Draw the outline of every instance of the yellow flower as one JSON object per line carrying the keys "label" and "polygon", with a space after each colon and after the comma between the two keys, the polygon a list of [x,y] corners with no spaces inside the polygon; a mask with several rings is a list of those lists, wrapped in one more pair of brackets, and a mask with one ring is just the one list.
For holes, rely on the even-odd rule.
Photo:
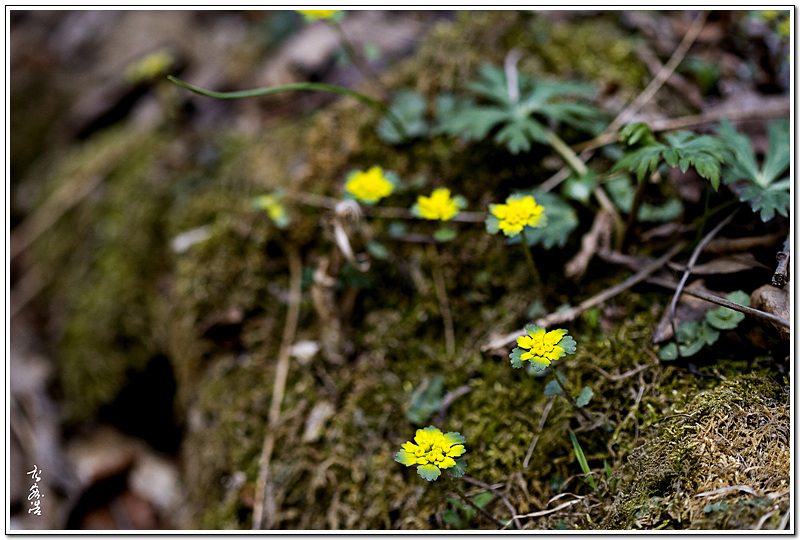
{"label": "yellow flower", "polygon": [[285,208],[278,198],[272,195],[263,195],[254,199],[253,203],[256,207],[266,211],[268,215],[279,228],[285,228],[289,223],[289,217]]}
{"label": "yellow flower", "polygon": [[161,49],[144,57],[139,60],[132,63],[126,68],[125,76],[128,81],[134,84],[146,81],[154,78],[164,73],[171,68],[175,61],[173,56],[167,49]]}
{"label": "yellow flower", "polygon": [[506,200],[506,204],[493,204],[489,206],[490,211],[498,220],[498,227],[507,236],[514,236],[520,233],[525,226],[538,227],[543,227],[546,223],[546,217],[544,213],[544,207],[536,203],[532,196],[526,196],[521,198],[510,197]]}
{"label": "yellow flower", "polygon": [[521,355],[520,360],[529,360],[535,358],[539,361],[548,365],[553,361],[558,359],[565,355],[565,350],[561,347],[558,344],[568,331],[561,329],[545,332],[544,328],[540,328],[531,335],[522,336],[517,338],[517,343],[520,348],[529,350]]}
{"label": "yellow flower", "polygon": [[312,21],[320,19],[328,19],[332,17],[341,10],[295,10],[303,15],[307,20]]}
{"label": "yellow flower", "polygon": [[395,461],[407,466],[418,465],[417,471],[420,476],[429,481],[434,480],[441,474],[440,469],[447,469],[457,465],[455,458],[459,457],[466,451],[464,446],[465,438],[457,432],[450,432],[443,434],[441,430],[432,426],[422,429],[418,429],[413,442],[407,442],[402,445],[402,449],[396,454]]}
{"label": "yellow flower", "polygon": [[453,218],[459,211],[458,206],[455,199],[451,198],[450,190],[446,188],[440,188],[433,191],[430,197],[418,196],[417,203],[420,216],[429,220],[437,220],[447,221]]}
{"label": "yellow flower", "polygon": [[367,203],[373,203],[391,194],[393,190],[393,184],[384,177],[383,171],[379,166],[374,166],[366,172],[358,171],[349,178],[345,186],[346,191],[353,195],[354,197]]}

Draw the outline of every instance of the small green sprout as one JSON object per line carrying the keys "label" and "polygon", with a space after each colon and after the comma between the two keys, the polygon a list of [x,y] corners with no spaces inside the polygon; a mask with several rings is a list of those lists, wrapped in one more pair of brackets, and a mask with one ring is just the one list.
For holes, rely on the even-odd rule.
{"label": "small green sprout", "polygon": [[345,185],[345,189],[348,194],[354,198],[369,205],[374,204],[383,198],[388,196],[394,191],[397,181],[391,173],[384,173],[382,168],[378,166],[374,166],[366,171],[353,171],[348,177]]}
{"label": "small green sprout", "polygon": [[[676,335],[678,346],[674,340],[659,349],[659,359],[666,361],[676,360],[679,356],[686,357],[693,356],[706,346],[711,346],[720,338],[720,332],[735,329],[745,316],[741,312],[722,306],[707,311],[703,321],[685,321],[678,326]],[[726,295],[726,300],[745,306],[750,306],[750,296],[743,291],[739,290]]]}
{"label": "small green sprout", "polygon": [[465,438],[457,432],[449,432],[445,434],[433,425],[426,428],[417,430],[413,442],[407,442],[402,445],[402,449],[396,454],[395,461],[407,466],[417,466],[417,472],[424,479],[428,481],[436,480],[440,475],[442,469],[450,469],[446,471],[453,477],[462,477],[466,469],[466,461],[461,457],[466,451],[464,446]]}

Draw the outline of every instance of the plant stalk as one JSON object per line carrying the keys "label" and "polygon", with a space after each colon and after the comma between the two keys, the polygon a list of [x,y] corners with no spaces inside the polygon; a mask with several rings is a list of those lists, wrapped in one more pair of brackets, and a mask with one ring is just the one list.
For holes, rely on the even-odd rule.
{"label": "plant stalk", "polygon": [[470,500],[449,474],[445,473],[444,475],[447,479],[451,488],[457,493],[462,500],[464,502],[479,512],[483,516],[500,528],[505,528],[505,524],[504,524],[496,518]]}
{"label": "plant stalk", "polygon": [[364,77],[373,82],[381,92],[386,96],[387,90],[374,71],[369,66],[367,62],[362,55],[358,53],[339,22],[332,19],[325,20],[338,36],[341,45],[347,55]]}
{"label": "plant stalk", "polygon": [[521,231],[521,242],[529,269],[533,278],[535,290],[538,299],[544,302],[544,290],[540,275],[533,260],[524,230]]}
{"label": "plant stalk", "polygon": [[323,83],[307,82],[229,92],[219,92],[207,90],[190,84],[169,74],[166,78],[175,84],[202,96],[220,99],[232,99],[262,96],[285,91],[322,91],[351,97],[386,115],[398,131],[403,137],[407,137],[407,133],[400,119],[383,103],[359,92],[341,86]]}
{"label": "plant stalk", "polygon": [[563,394],[575,409],[579,413],[583,416],[584,419],[591,423],[595,420],[584,409],[579,406],[574,398],[563,382],[555,369],[551,367],[551,372],[558,384],[562,388]]}

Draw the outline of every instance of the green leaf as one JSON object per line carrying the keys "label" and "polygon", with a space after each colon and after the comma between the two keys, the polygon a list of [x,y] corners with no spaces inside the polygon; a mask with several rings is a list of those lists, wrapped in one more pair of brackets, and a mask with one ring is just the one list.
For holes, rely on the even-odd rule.
{"label": "green leaf", "polygon": [[670,342],[660,348],[658,352],[658,356],[661,360],[666,361],[673,361],[678,358],[677,347],[674,342]]}
{"label": "green leaf", "polygon": [[387,260],[389,257],[389,250],[383,245],[375,241],[370,241],[366,246],[367,251],[375,258],[381,260]]}
{"label": "green leaf", "polygon": [[[745,317],[744,313],[722,306],[711,310],[706,313],[705,320],[713,327],[720,330],[730,330],[736,328]],[[750,297],[743,291],[739,290],[731,293],[725,297],[730,301],[745,306],[749,306],[750,302]]]}
{"label": "green leaf", "polygon": [[463,457],[455,459],[456,464],[446,470],[452,477],[459,478],[464,475],[467,467],[467,462]]}
{"label": "green leaf", "polygon": [[620,142],[626,146],[645,145],[651,144],[655,142],[655,137],[650,127],[645,122],[635,122],[637,123],[626,124],[620,131]]}
{"label": "green leaf", "polygon": [[789,123],[783,119],[768,125],[769,148],[761,170],[757,164],[757,160],[749,139],[735,130],[728,120],[723,120],[716,131],[728,142],[728,152],[731,157],[727,162],[726,173],[723,179],[726,184],[731,184],[742,202],[747,202],[753,211],[759,213],[761,219],[765,222],[774,218],[776,213],[787,216],[791,200],[789,193],[791,183],[788,178],[782,178],[789,165]]}
{"label": "green leaf", "polygon": [[482,105],[448,96],[437,101],[438,126],[433,131],[480,141],[487,137],[492,130],[499,128],[493,140],[506,146],[512,154],[530,150],[532,143],[548,144],[546,124],[565,123],[581,130],[598,132],[606,123],[597,109],[587,104],[573,102],[570,98],[588,96],[596,93],[594,87],[585,84],[559,81],[554,82],[538,79],[534,80],[518,72],[519,100],[513,101],[509,95],[507,78],[504,71],[492,65],[484,64],[479,67],[478,78],[465,85],[468,90],[490,103]]}
{"label": "green leaf", "polygon": [[509,150],[511,154],[515,155],[523,151],[527,152],[531,147],[531,141],[537,142],[543,144],[547,143],[547,131],[538,121],[528,118],[523,118],[507,124],[498,132],[494,138],[495,142],[499,144],[505,144]]}
{"label": "green leaf", "polygon": [[484,508],[492,499],[494,495],[491,491],[487,491],[476,495],[473,499],[473,503],[480,508]]}
{"label": "green leaf", "polygon": [[744,319],[745,315],[743,313],[724,307],[721,307],[708,311],[705,316],[705,320],[713,327],[720,330],[730,330],[736,328],[740,322]]}
{"label": "green leaf", "polygon": [[548,396],[558,395],[562,395],[563,391],[560,386],[556,380],[552,380],[548,382],[544,389],[544,394]]}
{"label": "green leaf", "polygon": [[[401,89],[395,95],[390,110],[395,116],[396,121],[385,115],[377,125],[377,133],[382,140],[389,144],[398,144],[413,138],[427,135],[429,127],[425,117],[427,106],[425,99],[419,93],[406,89]],[[396,125],[398,119],[406,133],[401,133]]]}
{"label": "green leaf", "polygon": [[573,431],[570,428],[569,433],[575,455],[581,469],[586,476],[586,479],[590,486],[595,490],[598,488],[592,474],[592,473],[581,447]]}
{"label": "green leaf", "polygon": [[441,472],[439,468],[435,466],[430,464],[422,465],[417,467],[417,471],[420,476],[427,481],[431,481],[435,480],[440,476]]}
{"label": "green leaf", "polygon": [[539,359],[539,357],[534,357],[529,360],[531,365],[534,372],[538,372],[550,367],[551,364],[545,361]]}
{"label": "green leaf", "polygon": [[439,410],[441,406],[444,393],[444,381],[442,375],[436,375],[433,379],[424,381],[413,390],[411,402],[405,417],[412,423],[417,425],[421,425],[427,422],[433,414]]}
{"label": "green leaf", "polygon": [[772,184],[779,178],[789,166],[790,160],[790,123],[786,120],[780,120],[768,125],[769,148],[763,164],[762,173],[763,177],[767,184]]}
{"label": "green leaf", "polygon": [[440,125],[439,129],[443,132],[455,136],[459,136],[471,140],[484,140],[491,130],[499,124],[510,119],[508,112],[494,107],[471,105],[460,109],[453,115],[440,120]]}
{"label": "green leaf", "polygon": [[526,324],[524,328],[525,332],[526,330],[527,335],[532,335],[536,332],[540,330],[544,330],[545,328],[544,327],[533,324]]}
{"label": "green leaf", "polygon": [[564,182],[561,193],[567,198],[584,203],[588,202],[596,185],[596,174],[592,171],[590,171],[581,177],[577,177],[573,174]]}
{"label": "green leaf", "polygon": [[[662,158],[670,167],[678,167],[684,172],[692,165],[700,176],[709,180],[714,188],[718,188],[722,164],[725,159],[727,149],[723,142],[714,137],[705,135],[699,136],[687,131],[678,131],[664,136],[664,140],[667,144],[656,142],[654,138],[649,138],[645,145],[629,152],[625,153],[612,170],[613,172],[621,170],[636,171],[638,182],[643,181],[646,175],[656,171]],[[635,136],[638,132],[636,128],[630,128],[630,132],[625,133],[630,137]],[[641,134],[640,138],[647,137]]]}
{"label": "green leaf", "polygon": [[442,226],[436,230],[433,236],[436,241],[443,242],[447,242],[452,240],[457,237],[457,230],[444,226]]}
{"label": "green leaf", "polygon": [[523,363],[520,357],[526,351],[516,346],[512,351],[510,355],[511,363],[512,367],[517,368],[522,367]]}
{"label": "green leaf", "polygon": [[584,387],[577,398],[576,397],[576,402],[579,407],[583,407],[587,405],[591,400],[594,395],[594,393],[592,389],[588,387]]}
{"label": "green leaf", "polygon": [[666,147],[659,143],[655,143],[624,154],[623,156],[612,169],[613,172],[624,170],[632,172],[636,170],[637,181],[642,182],[646,175],[656,171],[662,154]]}
{"label": "green leaf", "polygon": [[725,296],[727,300],[741,305],[749,307],[750,305],[750,296],[745,292],[741,290],[736,290]]}
{"label": "green leaf", "polygon": [[561,340],[558,345],[563,348],[566,354],[574,354],[576,350],[576,344],[575,340],[571,336],[567,334]]}
{"label": "green leaf", "polygon": [[[683,213],[683,206],[679,199],[669,197],[663,205],[653,205],[648,203],[644,203],[640,206],[637,218],[638,221],[647,222],[669,222],[673,221]],[[605,185],[613,201],[622,212],[627,213],[631,213],[634,196],[634,190],[630,178],[626,177],[618,177],[608,181]]]}
{"label": "green leaf", "polygon": [[485,223],[486,231],[490,234],[495,234],[499,232],[499,219],[490,212],[487,213],[487,217]]}
{"label": "green leaf", "polygon": [[447,509],[443,511],[442,517],[445,523],[459,529],[461,528],[461,520],[457,513],[457,512]]}

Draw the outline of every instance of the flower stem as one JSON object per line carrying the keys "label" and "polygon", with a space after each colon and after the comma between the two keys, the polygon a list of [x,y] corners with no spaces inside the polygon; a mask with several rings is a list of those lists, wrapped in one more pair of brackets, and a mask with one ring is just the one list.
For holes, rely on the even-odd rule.
{"label": "flower stem", "polygon": [[331,84],[311,82],[294,83],[290,84],[239,91],[225,92],[210,91],[190,84],[168,74],[167,79],[175,84],[202,96],[219,99],[235,99],[262,96],[285,91],[322,91],[351,97],[386,115],[401,135],[406,138],[407,133],[402,122],[392,110],[385,104],[361,93],[341,86]]}
{"label": "flower stem", "polygon": [[485,510],[477,505],[467,497],[465,493],[458,486],[452,477],[445,472],[444,475],[448,481],[450,486],[459,496],[462,500],[464,502],[473,508],[500,528],[505,528],[505,524],[504,524]]}
{"label": "flower stem", "polygon": [[536,294],[539,300],[544,301],[543,286],[540,275],[533,260],[527,240],[524,229],[521,232],[521,242],[530,271],[533,278]]}
{"label": "flower stem", "polygon": [[347,36],[339,22],[333,19],[327,19],[326,21],[329,25],[337,34],[339,41],[345,52],[360,72],[368,79],[374,83],[383,94],[387,93],[386,88],[375,73],[369,66],[361,54],[358,53],[352,43]]}
{"label": "flower stem", "polygon": [[593,418],[581,407],[579,406],[574,398],[563,382],[555,369],[551,367],[551,372],[558,384],[562,388],[563,394],[575,409],[579,413],[589,422],[594,422]]}
{"label": "flower stem", "polygon": [[434,288],[439,302],[441,315],[444,323],[445,339],[448,358],[451,360],[455,358],[455,341],[453,319],[448,300],[442,267],[442,263],[437,250],[435,244],[427,244],[428,255],[433,265]]}

